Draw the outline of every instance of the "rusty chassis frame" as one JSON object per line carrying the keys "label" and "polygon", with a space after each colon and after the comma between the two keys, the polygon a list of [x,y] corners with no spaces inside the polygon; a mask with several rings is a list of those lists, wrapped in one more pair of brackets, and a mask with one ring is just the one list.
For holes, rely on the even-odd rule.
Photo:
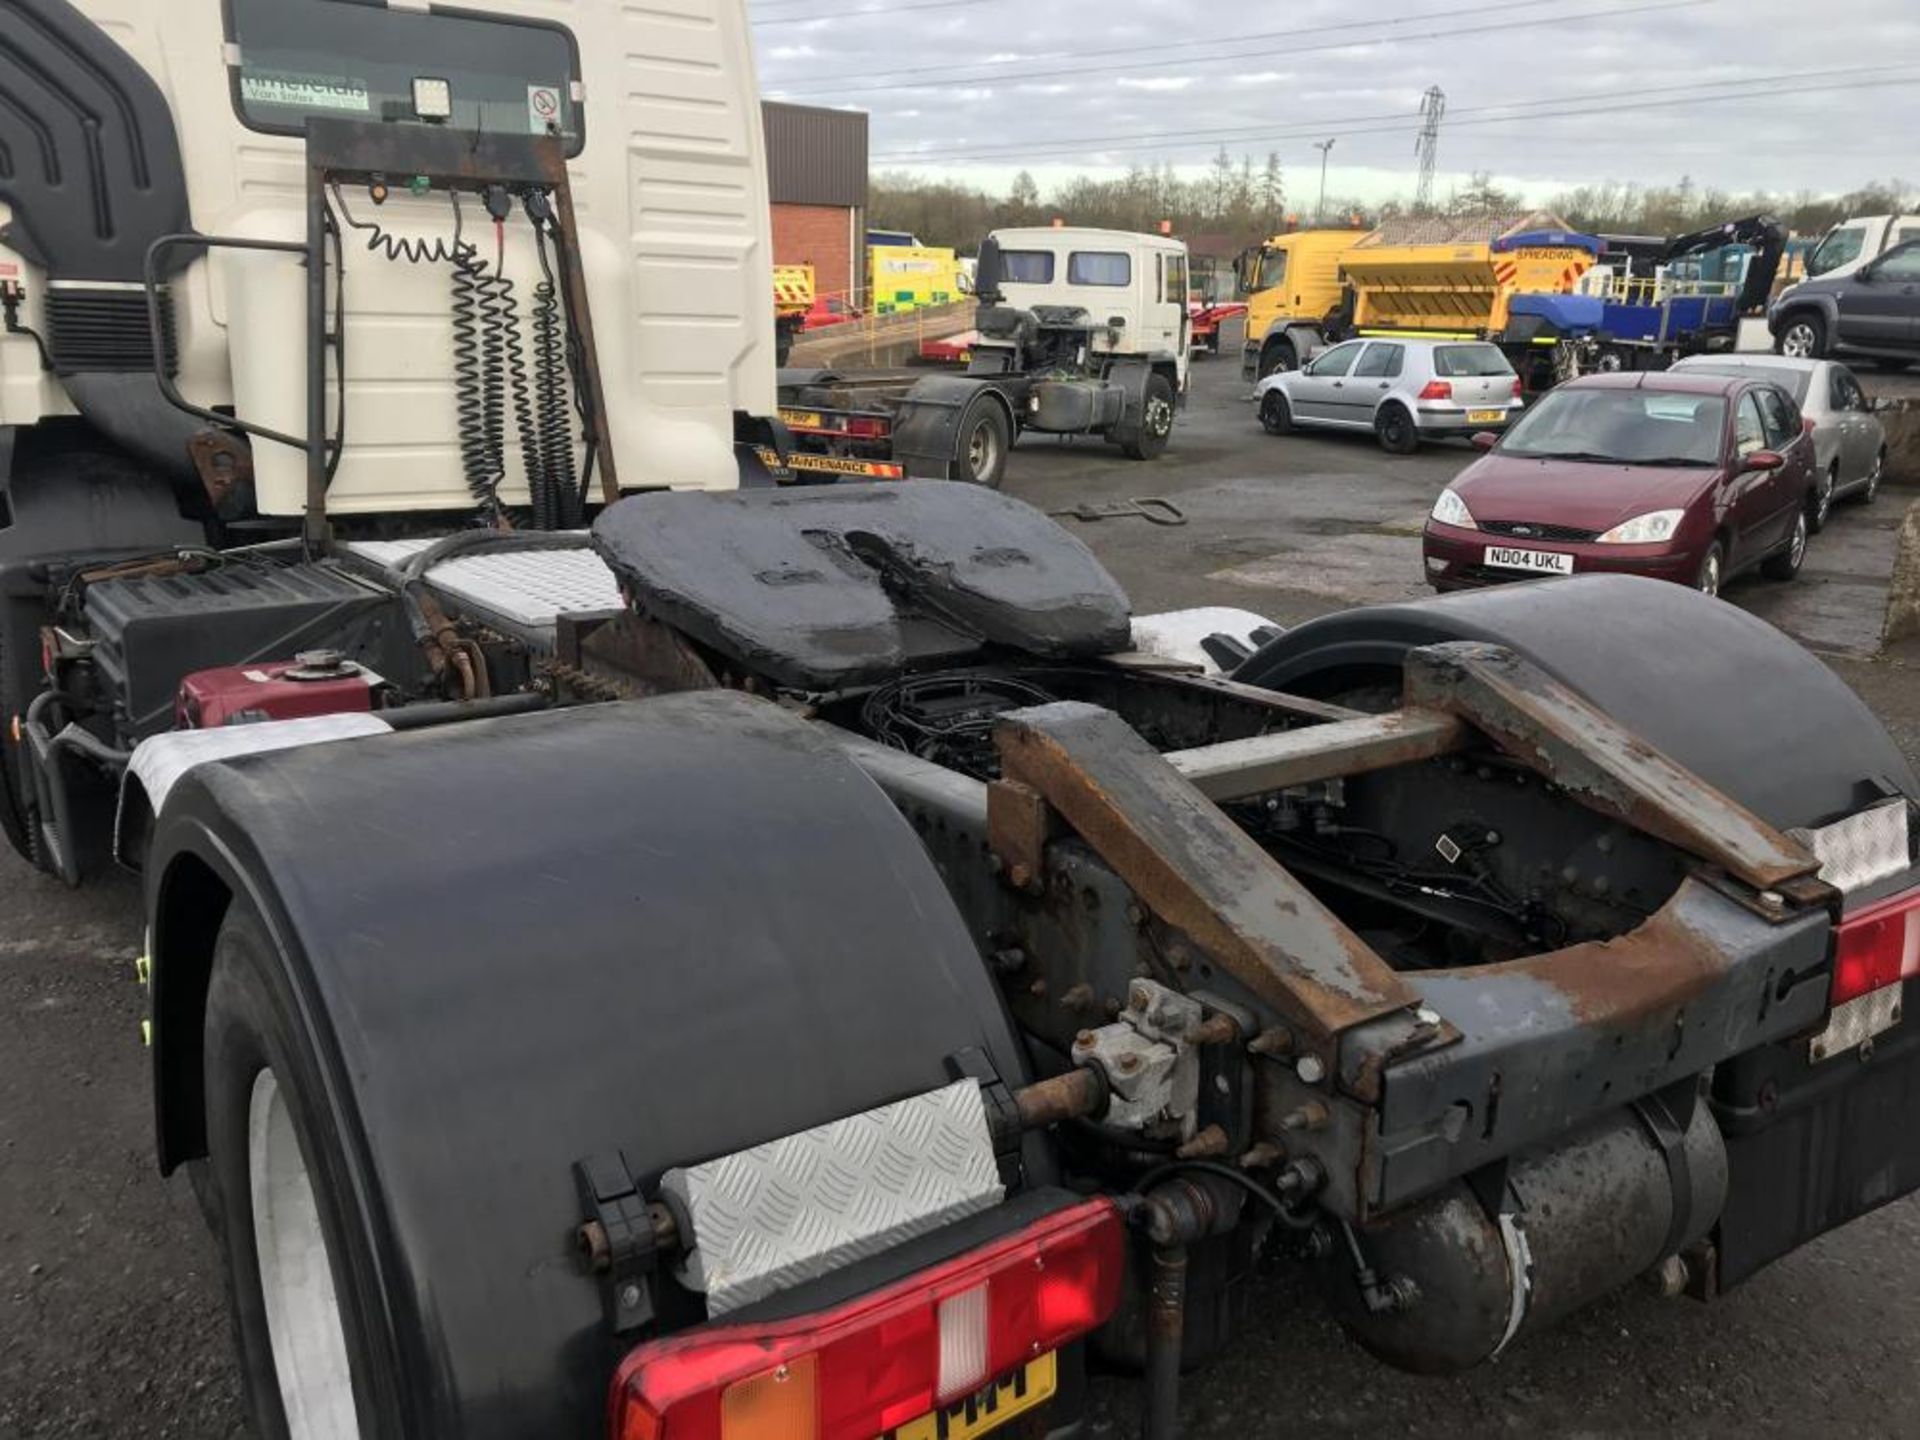
{"label": "rusty chassis frame", "polygon": [[[1073,701],[1010,713],[995,730],[1003,778],[985,783],[843,731],[835,736],[916,825],[1028,1032],[1066,1049],[1062,1027],[1104,1025],[1122,1003],[1099,989],[1101,954],[1202,999],[1218,1022],[1207,1048],[1216,1091],[1205,1139],[1190,1151],[1289,1165],[1293,1184],[1344,1221],[1365,1222],[1603,1112],[1703,1073],[1719,1060],[1816,1025],[1826,1008],[1827,935],[1839,903],[1809,852],[1508,650],[1459,642],[1412,652],[1401,710],[1376,717],[1227,683],[1237,698],[1259,700],[1294,729],[1161,755],[1113,712]],[[1473,753],[1506,755],[1587,808],[1678,847],[1693,863],[1676,893],[1641,926],[1618,938],[1468,970],[1395,971],[1221,808],[1223,802]]]}

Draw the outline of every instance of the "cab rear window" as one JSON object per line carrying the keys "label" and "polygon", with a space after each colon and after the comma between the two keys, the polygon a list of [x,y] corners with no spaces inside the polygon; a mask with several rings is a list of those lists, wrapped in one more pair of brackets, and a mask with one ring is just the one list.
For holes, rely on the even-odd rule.
{"label": "cab rear window", "polygon": [[1055,255],[1050,251],[1017,251],[1002,251],[1003,280],[1008,283],[1044,285],[1053,283],[1055,271]]}
{"label": "cab rear window", "polygon": [[309,117],[324,116],[373,123],[440,119],[416,113],[416,81],[446,82],[427,91],[435,108],[450,98],[452,111],[441,123],[469,134],[554,135],[568,141],[568,154],[578,154],[583,137],[583,116],[575,95],[581,69],[570,32],[553,23],[441,10],[402,11],[345,0],[227,0],[228,37],[239,54],[233,75],[234,102],[243,124],[270,133],[301,134]]}

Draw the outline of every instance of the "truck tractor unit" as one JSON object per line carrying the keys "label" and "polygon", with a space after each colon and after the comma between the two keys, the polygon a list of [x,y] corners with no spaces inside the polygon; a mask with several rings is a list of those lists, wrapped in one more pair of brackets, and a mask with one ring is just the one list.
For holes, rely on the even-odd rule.
{"label": "truck tractor unit", "polygon": [[965,374],[910,375],[788,371],[780,374],[781,418],[802,451],[849,463],[894,463],[909,476],[955,479],[992,487],[1001,483],[1012,446],[1022,433],[1094,437],[1118,446],[1130,460],[1152,460],[1165,450],[1187,393],[1191,345],[1187,246],[1175,239],[1126,232],[1058,227],[997,231],[982,243],[974,286],[979,305]]}
{"label": "truck tractor unit", "polygon": [[[1920,1186],[1920,1035],[1905,997],[1920,969],[1919,781],[1867,708],[1821,663],[1745,612],[1671,585],[1595,576],[1346,613],[1277,634],[1231,619],[1184,655],[1077,540],[1011,497],[954,483],[782,484],[758,103],[744,0],[487,0],[448,10],[315,0],[230,0],[11,0],[0,88],[17,316],[6,346],[5,833],[25,856],[79,884],[111,859],[141,874],[158,1164],[188,1174],[223,1257],[248,1408],[261,1436],[817,1440],[1086,1434],[1091,1365],[1140,1370],[1147,1440],[1177,1435],[1182,1371],[1231,1349],[1256,1266],[1296,1264],[1359,1345],[1413,1372],[1464,1371],[1638,1277],[1708,1300],[1814,1238]],[[983,257],[985,367],[950,398],[1095,419],[1150,450],[1143,397],[1173,406],[1180,350],[1126,308],[1117,239],[1006,236]],[[1118,303],[1020,304],[1021,254],[1052,254]],[[1314,1378],[1284,1371],[1266,1403],[1284,1409]]]}

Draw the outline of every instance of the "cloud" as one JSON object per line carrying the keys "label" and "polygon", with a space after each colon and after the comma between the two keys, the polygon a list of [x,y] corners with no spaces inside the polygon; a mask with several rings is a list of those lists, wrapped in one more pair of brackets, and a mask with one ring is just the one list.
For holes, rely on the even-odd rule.
{"label": "cloud", "polygon": [[[1570,23],[1508,27],[1506,17],[1558,18],[1553,9],[1497,7],[1440,20],[1421,17],[1473,7],[1478,0],[1298,0],[1253,10],[1227,0],[1186,0],[1172,24],[1164,0],[1103,0],[1090,24],[1091,6],[979,0],[916,14],[913,1],[823,29],[768,26],[759,33],[763,86],[799,102],[869,109],[876,167],[937,155],[940,176],[1003,188],[1018,169],[1061,175],[1140,164],[1202,169],[1222,147],[1260,160],[1273,150],[1294,177],[1319,170],[1313,141],[1336,137],[1329,187],[1371,199],[1412,191],[1420,94],[1437,83],[1449,99],[1438,152],[1442,177],[1486,169],[1542,199],[1568,185],[1614,178],[1748,190],[1836,192],[1916,170],[1910,138],[1920,131],[1920,15],[1912,0],[1849,0],[1816,23],[1805,0],[1706,0]],[[860,0],[750,0],[770,20],[816,6],[845,12]],[[1579,0],[1564,13],[1631,9],[1654,0]],[[1394,33],[1438,31],[1438,37],[1393,42]]]}

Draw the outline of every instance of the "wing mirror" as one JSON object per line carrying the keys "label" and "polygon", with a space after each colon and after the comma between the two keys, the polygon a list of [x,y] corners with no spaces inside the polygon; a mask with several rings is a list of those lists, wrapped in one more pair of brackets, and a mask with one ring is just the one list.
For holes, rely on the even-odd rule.
{"label": "wing mirror", "polygon": [[1784,458],[1777,452],[1763,449],[1752,452],[1741,459],[1739,468],[1741,473],[1770,472],[1781,468],[1785,463]]}
{"label": "wing mirror", "polygon": [[1877,273],[1877,266],[1870,264],[1855,272],[1855,279],[1861,283],[1874,283]]}

